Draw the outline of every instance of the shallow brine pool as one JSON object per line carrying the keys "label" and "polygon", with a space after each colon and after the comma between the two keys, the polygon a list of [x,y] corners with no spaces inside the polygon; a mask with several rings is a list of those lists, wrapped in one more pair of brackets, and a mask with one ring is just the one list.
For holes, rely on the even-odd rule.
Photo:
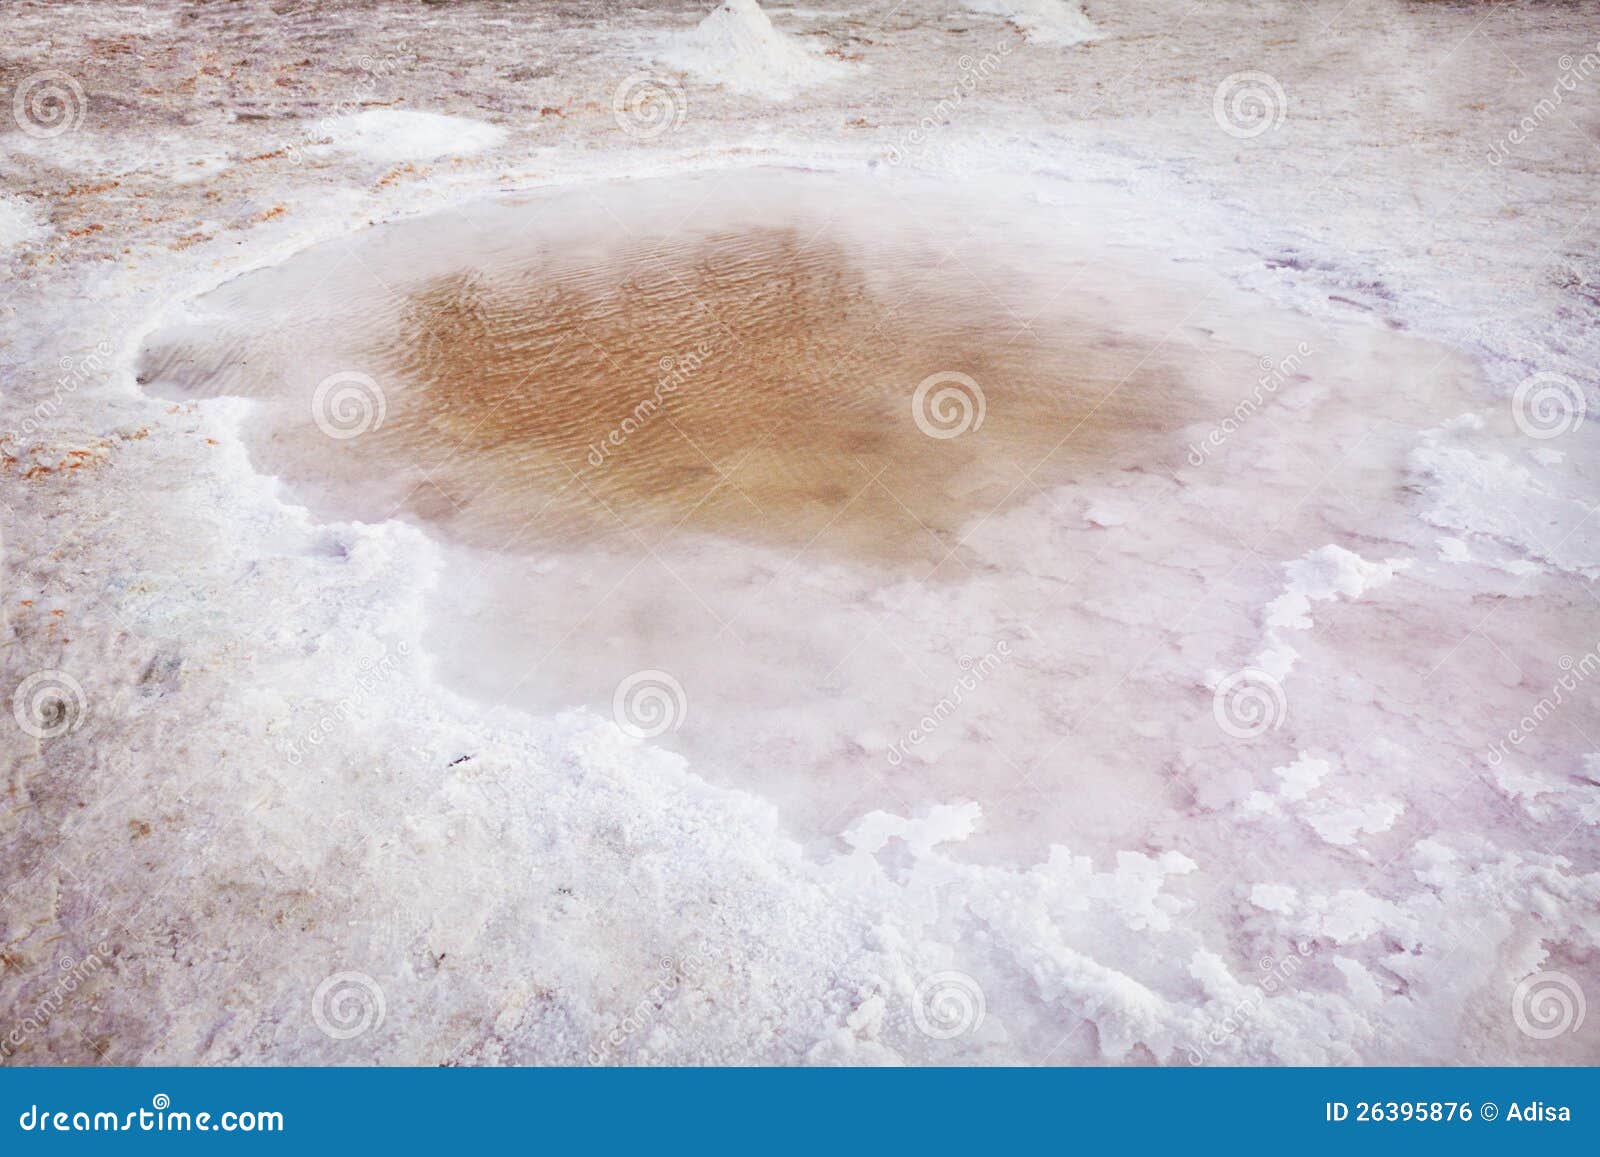
{"label": "shallow brine pool", "polygon": [[[413,521],[443,543],[446,575],[432,598],[431,640],[445,677],[470,695],[539,711],[592,706],[641,739],[681,749],[704,775],[765,793],[799,832],[830,838],[867,811],[973,800],[1005,848],[1071,841],[1075,825],[1138,840],[1194,707],[1204,716],[1211,700],[1177,659],[1237,625],[1227,604],[1193,615],[1252,515],[1196,507],[1195,496],[1227,483],[1229,455],[1290,453],[1265,441],[1289,414],[1312,436],[1287,441],[1315,473],[1323,455],[1349,492],[1383,502],[1401,485],[1395,463],[1347,453],[1358,426],[1439,409],[1465,372],[1452,357],[1372,327],[1335,330],[1246,302],[1214,276],[1123,247],[1022,188],[976,190],[905,180],[760,170],[559,190],[377,228],[240,278],[199,299],[148,342],[141,377],[149,390],[175,397],[247,396],[259,402],[246,433],[255,462],[322,518]],[[1295,526],[1294,494],[1261,493],[1275,526]],[[1129,663],[1153,648],[1165,687],[1130,677]]]}

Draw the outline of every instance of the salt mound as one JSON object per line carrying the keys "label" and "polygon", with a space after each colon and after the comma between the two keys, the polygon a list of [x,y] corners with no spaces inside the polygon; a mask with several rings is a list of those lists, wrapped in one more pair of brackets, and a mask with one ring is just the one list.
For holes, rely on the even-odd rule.
{"label": "salt mound", "polygon": [[726,0],[691,31],[681,35],[658,57],[661,63],[736,91],[785,100],[801,88],[841,76],[846,66],[823,57],[779,32],[755,0]]}
{"label": "salt mound", "polygon": [[325,149],[353,153],[378,161],[391,162],[432,159],[440,156],[473,153],[500,144],[506,132],[497,126],[473,119],[432,113],[378,109],[340,116],[317,122],[315,135],[327,138]]}
{"label": "salt mound", "polygon": [[973,11],[1003,16],[1022,30],[1026,39],[1036,43],[1068,46],[1099,39],[1102,33],[1082,10],[1079,0],[966,0],[966,6]]}

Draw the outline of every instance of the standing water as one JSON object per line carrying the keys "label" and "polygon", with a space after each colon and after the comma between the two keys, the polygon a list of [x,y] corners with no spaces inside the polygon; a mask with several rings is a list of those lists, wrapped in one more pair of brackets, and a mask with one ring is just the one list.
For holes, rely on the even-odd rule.
{"label": "standing water", "polygon": [[[1134,535],[1113,541],[1086,496],[1159,482],[1170,500],[1185,464],[1186,431],[1227,413],[1260,377],[1261,352],[1309,349],[1302,319],[1230,312],[1205,287],[1085,240],[1093,224],[1061,219],[1026,198],[964,194],[932,185],[759,171],[591,187],[481,205],[328,244],[220,287],[149,341],[142,377],[149,389],[174,396],[245,395],[261,403],[247,433],[254,460],[324,518],[409,519],[442,542],[447,576],[433,596],[432,638],[443,673],[470,694],[539,711],[584,706],[614,713],[625,731],[684,751],[701,775],[763,792],[799,831],[830,837],[865,812],[975,799],[990,830],[1062,843],[1064,824],[1133,822],[1124,797],[1160,795],[1161,758],[1148,758],[1108,782],[1090,754],[1172,739],[1101,719],[1126,634],[1102,596],[1148,589],[1153,607],[1196,592],[1173,568],[1206,548],[1195,526],[1165,527],[1168,557],[1154,557]],[[1411,342],[1367,334],[1345,343],[1320,387],[1417,362]]]}

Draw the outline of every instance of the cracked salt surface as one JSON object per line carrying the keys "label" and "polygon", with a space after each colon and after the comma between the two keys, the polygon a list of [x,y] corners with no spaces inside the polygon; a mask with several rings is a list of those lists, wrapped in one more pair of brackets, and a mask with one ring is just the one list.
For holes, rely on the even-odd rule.
{"label": "cracked salt surface", "polygon": [[[778,32],[852,68],[781,101],[674,72],[685,115],[652,139],[619,128],[612,94],[706,14],[572,5],[509,21],[499,6],[143,9],[134,28],[119,10],[14,8],[11,71],[65,70],[85,79],[84,123],[52,139],[7,133],[5,261],[5,678],[61,673],[33,728],[75,703],[72,728],[49,739],[8,728],[1,1004],[8,1027],[49,995],[63,952],[106,965],[6,1056],[28,1061],[1105,1063],[1594,1062],[1597,1019],[1538,1034],[1513,1002],[1527,980],[1554,975],[1596,993],[1597,809],[1592,422],[1536,439],[1513,422],[1513,391],[1535,372],[1562,373],[1594,402],[1596,258],[1579,225],[1596,198],[1581,132],[1595,108],[1585,90],[1495,166],[1483,155],[1548,89],[1550,63],[1593,46],[1566,8],[1475,10],[1357,0],[1331,21],[1298,5],[1092,5],[1098,41],[1066,48],[1028,39],[1007,19],[913,0],[891,12],[854,4],[771,18]],[[421,520],[346,521],[302,480],[264,474],[262,400],[156,400],[135,383],[139,348],[209,291],[323,242],[358,246],[368,223],[483,205],[485,196],[759,165],[829,171],[851,181],[927,181],[1033,206],[1064,251],[1104,248],[1149,284],[1192,284],[1199,311],[1159,347],[1205,394],[1237,375],[1236,387],[1135,469],[1053,481],[959,531],[963,554],[924,582],[839,558],[793,567],[761,543],[648,557],[624,588],[576,547],[493,559]],[[685,588],[757,593],[735,625],[775,645],[686,656],[682,726],[644,741],[618,727],[609,700],[624,676],[659,662],[631,648],[642,627],[706,616]],[[506,132],[479,151],[429,161],[436,135],[380,157],[338,143],[325,126],[361,103],[470,119]],[[1269,71],[1289,95],[1283,122],[1255,139],[1221,131],[1210,98],[1232,72]],[[382,991],[384,1015],[335,1038],[312,1015],[326,981],[354,971]],[[525,642],[602,607],[510,700]],[[985,677],[920,743],[907,733],[967,676]],[[988,53],[1001,62],[929,132],[925,120]],[[928,1017],[945,989],[984,1013],[948,1030]],[[665,956],[684,983],[640,1018]],[[517,604],[521,618],[462,612]]]}

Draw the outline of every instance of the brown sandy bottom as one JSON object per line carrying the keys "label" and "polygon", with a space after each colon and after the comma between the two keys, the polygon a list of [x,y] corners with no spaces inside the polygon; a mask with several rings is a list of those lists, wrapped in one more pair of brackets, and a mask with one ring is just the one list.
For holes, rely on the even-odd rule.
{"label": "brown sandy bottom", "polygon": [[[1075,491],[1177,479],[1194,431],[1212,428],[1261,382],[1267,353],[1281,382],[1349,397],[1364,419],[1432,397],[1434,384],[1397,393],[1375,380],[1433,360],[1418,344],[1367,333],[1316,363],[1324,382],[1307,386],[1304,320],[1224,309],[1204,288],[1058,235],[1093,232],[1029,201],[979,197],[948,187],[763,170],[557,191],[378,228],[227,283],[150,339],[141,376],[151,390],[173,396],[247,395],[263,403],[247,432],[254,461],[325,518],[410,518],[450,544],[433,633],[446,681],[484,699],[544,711],[585,704],[615,714],[626,731],[682,749],[710,777],[763,790],[800,829],[828,835],[865,810],[976,798],[990,827],[1026,827],[1041,846],[1062,835],[1050,804],[1017,793],[1068,792],[1079,821],[1116,827],[1137,811],[1030,759],[1100,748],[1076,729],[1129,650],[1124,626],[1078,609],[1119,590],[1171,584],[1171,614],[1195,591],[1175,568],[1216,538],[1177,517],[1141,528],[1126,569],[1099,572],[1104,589],[1067,587],[1108,544],[1082,540],[1084,504]],[[1396,482],[1366,465],[1342,479],[1347,490],[1384,496]],[[1156,758],[1114,790],[1144,796]],[[1108,730],[1103,756],[1139,742]],[[1307,450],[1307,474],[1339,440]],[[1228,449],[1272,432],[1263,420]],[[1037,571],[1060,588],[1040,599]]]}
{"label": "brown sandy bottom", "polygon": [[160,336],[147,352],[145,382],[187,394],[242,393],[272,402],[257,453],[265,469],[288,478],[340,484],[361,494],[360,517],[414,516],[473,546],[617,544],[647,550],[684,531],[880,560],[941,559],[966,523],[1046,484],[1129,457],[1192,410],[1179,365],[1116,326],[1106,307],[1130,275],[1077,260],[1043,261],[997,236],[977,269],[949,251],[966,230],[932,205],[935,220],[917,223],[892,195],[818,179],[814,196],[795,195],[795,179],[749,174],[723,184],[688,179],[641,192],[555,196],[521,214],[499,207],[466,212],[438,230],[402,225],[304,259],[293,286],[276,270],[243,279],[213,296],[231,317],[221,325]]}
{"label": "brown sandy bottom", "polygon": [[[405,335],[392,375],[416,387],[378,453],[424,463],[449,446],[462,461],[411,500],[412,508],[481,546],[495,546],[527,525],[546,542],[583,543],[628,534],[653,547],[680,530],[703,531],[795,549],[810,544],[852,555],[898,558],[947,550],[964,523],[1006,501],[1028,469],[1043,465],[1046,479],[1107,458],[1137,436],[1172,424],[1177,375],[1091,325],[1053,318],[1039,334],[1024,334],[1002,303],[938,272],[933,254],[909,253],[876,285],[863,263],[885,258],[789,227],[703,235],[666,244],[633,244],[592,267],[556,262],[491,281],[466,274],[433,280],[405,298]],[[891,501],[849,501],[871,479]],[[1138,374],[1135,389],[1116,388]]]}

